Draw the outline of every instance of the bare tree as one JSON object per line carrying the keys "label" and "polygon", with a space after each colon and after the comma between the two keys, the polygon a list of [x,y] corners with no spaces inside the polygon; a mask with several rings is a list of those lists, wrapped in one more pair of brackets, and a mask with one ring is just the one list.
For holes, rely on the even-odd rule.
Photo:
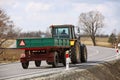
{"label": "bare tree", "polygon": [[12,39],[16,37],[18,32],[20,32],[18,30],[20,29],[16,30],[14,27],[13,21],[11,21],[9,17],[8,17],[6,13],[5,15],[5,13],[1,8],[0,10],[0,48],[2,48],[2,44],[8,40],[8,39]]}
{"label": "bare tree", "polygon": [[103,24],[104,16],[98,11],[92,11],[85,13],[81,13],[79,17],[79,23],[80,25],[82,30],[90,36],[92,40],[94,46],[96,46],[96,41],[95,40],[97,32],[98,33],[101,28],[103,28],[104,22]]}

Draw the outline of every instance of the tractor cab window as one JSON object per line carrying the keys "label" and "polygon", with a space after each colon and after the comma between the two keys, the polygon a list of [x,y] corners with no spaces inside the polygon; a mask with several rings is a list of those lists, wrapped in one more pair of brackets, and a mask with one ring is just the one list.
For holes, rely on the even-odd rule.
{"label": "tractor cab window", "polygon": [[53,31],[53,37],[58,38],[69,38],[69,28],[54,28]]}

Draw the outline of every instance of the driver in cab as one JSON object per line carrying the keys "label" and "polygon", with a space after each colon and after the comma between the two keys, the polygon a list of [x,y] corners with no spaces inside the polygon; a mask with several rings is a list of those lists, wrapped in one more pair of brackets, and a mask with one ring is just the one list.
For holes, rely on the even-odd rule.
{"label": "driver in cab", "polygon": [[66,30],[63,30],[61,34],[61,37],[64,38],[68,38],[69,37],[66,32]]}

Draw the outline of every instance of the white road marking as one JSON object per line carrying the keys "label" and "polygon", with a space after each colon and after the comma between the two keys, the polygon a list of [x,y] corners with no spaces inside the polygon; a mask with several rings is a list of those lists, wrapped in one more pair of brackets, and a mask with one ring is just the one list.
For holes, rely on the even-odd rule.
{"label": "white road marking", "polygon": [[120,57],[120,55],[116,55],[116,54],[113,56],[109,56],[105,58],[100,59],[100,61],[110,61],[115,59],[119,59]]}
{"label": "white road marking", "polygon": [[[66,68],[65,70],[65,67],[61,68],[62,69],[58,68],[59,69],[54,68],[56,69],[51,71],[51,69],[49,70],[40,71],[36,72],[32,72],[23,74],[17,74],[12,76],[4,77],[0,78],[0,80],[4,79],[7,80],[17,80],[21,79],[30,78],[38,76],[42,76],[46,75],[53,74],[61,72],[65,72]],[[75,69],[77,67],[72,67],[74,68],[70,68],[69,70]],[[40,73],[40,74],[39,75],[39,73]],[[27,76],[26,77],[26,75],[27,75]]]}
{"label": "white road marking", "polygon": [[99,54],[99,51],[94,49],[95,53],[94,51],[94,54],[89,54],[88,53],[89,57],[93,57]]}
{"label": "white road marking", "polygon": [[6,69],[0,69],[0,72],[10,70],[8,68]]}
{"label": "white road marking", "polygon": [[[61,70],[65,70],[63,69],[58,68],[58,69],[51,71],[51,69],[48,70],[48,69],[40,71],[27,73],[21,74],[17,74],[12,76],[4,77],[0,78],[1,79],[11,79],[17,77],[21,78],[22,75],[24,78],[29,78],[28,75],[31,76],[35,76],[37,73],[40,77],[40,74],[39,73],[43,74],[42,75],[47,73],[48,74],[57,73],[55,72],[60,72]],[[42,73],[43,72],[45,73]],[[26,75],[27,75],[27,76],[26,77]]]}

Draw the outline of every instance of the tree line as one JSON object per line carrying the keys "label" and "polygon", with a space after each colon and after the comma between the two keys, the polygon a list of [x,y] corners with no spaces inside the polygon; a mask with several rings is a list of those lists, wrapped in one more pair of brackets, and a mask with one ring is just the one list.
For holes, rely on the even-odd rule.
{"label": "tree line", "polygon": [[109,38],[108,42],[115,46],[116,44],[116,47],[119,42],[120,44],[120,32],[119,34],[111,33],[109,37]]}
{"label": "tree line", "polygon": [[48,32],[43,32],[39,30],[40,31],[32,31],[26,32],[22,32],[16,37],[19,38],[30,38],[33,37],[31,38],[37,37],[41,37],[39,38],[43,37],[42,35],[44,35],[44,37],[50,37],[51,37],[51,34]]}

